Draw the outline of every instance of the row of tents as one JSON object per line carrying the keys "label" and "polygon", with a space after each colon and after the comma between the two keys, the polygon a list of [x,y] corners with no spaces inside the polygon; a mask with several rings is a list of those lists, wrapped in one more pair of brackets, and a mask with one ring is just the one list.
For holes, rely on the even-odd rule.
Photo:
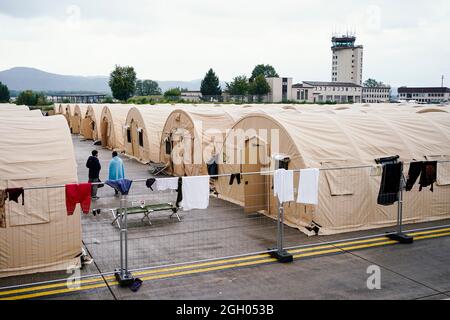
{"label": "row of tents", "polygon": [[[320,233],[325,235],[394,225],[396,221],[396,206],[377,206],[377,198],[381,177],[368,169],[355,167],[372,167],[378,157],[399,155],[404,162],[428,160],[450,160],[450,119],[448,106],[382,105],[341,105],[337,106],[293,105],[173,105],[138,106],[128,105],[55,105],[54,116],[47,117],[24,106],[0,105],[0,191],[10,188],[26,188],[23,202],[5,201],[3,209],[6,216],[5,226],[0,228],[0,277],[68,269],[79,265],[82,248],[81,218],[78,208],[71,217],[66,212],[64,187],[28,189],[37,186],[61,186],[78,182],[75,156],[71,133],[80,134],[86,139],[101,141],[104,147],[117,150],[144,163],[162,164],[174,176],[207,174],[207,159],[215,156],[218,160],[218,174],[225,174],[263,171],[273,165],[274,139],[279,141],[278,152],[289,158],[288,169],[318,168],[327,169],[339,167],[345,169],[320,171],[319,204],[315,206],[290,203],[285,207],[286,224],[310,234],[311,226],[320,226]],[[222,176],[213,182],[219,197],[244,207],[246,212],[260,211],[273,218],[277,211],[277,203],[273,195],[271,174],[243,175],[244,183],[229,185],[229,176]],[[407,224],[450,218],[450,166],[444,161],[438,168],[438,178],[433,192],[426,190],[419,192],[418,187],[405,194],[404,219]],[[200,149],[204,156],[200,164],[191,164],[188,160],[176,165],[172,160],[172,150],[188,136],[192,140],[192,148]],[[246,164],[242,159],[242,154],[258,154],[256,164]],[[245,140],[236,143],[232,134],[236,131],[245,132]],[[279,136],[260,134],[265,130],[274,130]],[[296,185],[300,178],[295,174]]]}
{"label": "row of tents", "polygon": [[[450,160],[450,108],[446,105],[418,105],[404,104],[307,105],[140,105],[55,105],[55,112],[64,114],[73,133],[80,133],[84,138],[101,141],[104,147],[118,151],[143,163],[157,164],[173,176],[208,175],[207,162],[213,160],[218,163],[218,174],[260,172],[274,167],[273,154],[278,153],[289,159],[288,169],[323,168],[320,176],[319,205],[315,206],[291,204],[286,208],[286,223],[310,235],[312,226],[320,226],[320,233],[325,235],[390,226],[396,223],[397,207],[376,205],[381,176],[370,174],[376,159],[396,155],[407,164],[413,161],[440,160],[437,183],[433,192],[419,192],[418,187],[405,195],[404,223],[415,223],[450,218],[450,164],[444,161]],[[246,212],[260,211],[272,217],[277,215],[277,203],[272,191],[272,175],[244,175],[245,183],[230,185],[228,176],[213,180],[219,197],[244,207]],[[258,154],[257,162],[249,164],[245,160],[245,154]],[[178,162],[173,159],[178,144],[183,144],[182,152],[176,153]],[[244,139],[236,140],[236,132],[244,133]],[[191,140],[190,149],[186,150],[186,138]],[[330,168],[348,168],[352,169],[330,170]],[[297,185],[299,177],[297,173],[294,180]],[[192,161],[200,154],[200,161]],[[277,132],[275,141],[271,132]]]}

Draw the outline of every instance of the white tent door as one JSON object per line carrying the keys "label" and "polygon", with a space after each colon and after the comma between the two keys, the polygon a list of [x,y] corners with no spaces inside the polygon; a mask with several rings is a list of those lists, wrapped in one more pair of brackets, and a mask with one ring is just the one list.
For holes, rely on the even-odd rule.
{"label": "white tent door", "polygon": [[[260,174],[252,174],[243,176],[245,202],[244,213],[252,213],[268,209],[267,184],[267,176]],[[261,157],[265,156],[266,150],[265,146],[257,137],[249,139],[245,143],[245,149],[244,147],[245,154],[243,158],[244,162],[242,165],[242,173],[260,172],[264,165],[263,164]]]}

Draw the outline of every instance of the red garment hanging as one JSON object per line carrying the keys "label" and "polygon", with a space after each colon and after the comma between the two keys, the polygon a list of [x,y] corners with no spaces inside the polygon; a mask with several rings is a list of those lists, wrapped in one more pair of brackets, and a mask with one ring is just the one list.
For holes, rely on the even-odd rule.
{"label": "red garment hanging", "polygon": [[70,184],[65,186],[66,202],[66,206],[68,215],[73,215],[76,207],[77,203],[80,203],[81,208],[84,214],[88,214],[90,211],[91,201],[91,197],[92,183],[84,183],[82,184]]}

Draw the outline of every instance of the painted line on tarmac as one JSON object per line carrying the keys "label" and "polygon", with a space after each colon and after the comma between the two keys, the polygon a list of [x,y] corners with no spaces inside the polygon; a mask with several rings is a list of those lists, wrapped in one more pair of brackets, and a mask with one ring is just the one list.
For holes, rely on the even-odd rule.
{"label": "painted line on tarmac", "polygon": [[[145,276],[151,274],[156,274],[203,267],[246,261],[258,259],[257,260],[270,257],[269,253],[236,258],[217,260],[208,262],[185,265],[173,267],[166,267],[136,272],[132,272],[134,276]],[[4,291],[0,291],[0,297],[2,296],[23,293],[34,291],[58,288],[67,288],[67,284],[65,280],[64,281],[52,284],[29,287]],[[349,242],[344,242],[340,243],[335,246],[329,245],[316,245],[308,248],[292,250],[288,251],[294,253],[309,251],[319,250],[327,248],[334,248],[337,246],[342,246],[352,244],[364,243],[385,240],[385,236],[376,238],[362,240]],[[78,281],[78,284],[82,285],[87,284],[93,284],[97,282],[104,282],[101,277],[96,277]],[[116,278],[113,276],[106,276],[105,278],[108,282]]]}
{"label": "painted line on tarmac", "polygon": [[[133,276],[142,276],[141,280],[146,281],[157,280],[216,271],[235,268],[259,265],[276,262],[277,260],[273,258],[268,254],[259,254],[259,255],[229,259],[220,260],[181,266],[156,269],[145,271],[135,272]],[[109,285],[114,286],[119,284],[114,280],[114,276],[105,277],[107,284],[100,277],[91,279],[81,280],[78,283],[82,286],[74,288],[67,288],[66,282],[4,291],[0,291],[0,296],[9,296],[0,299],[1,300],[7,300],[28,299],[91,290],[99,288],[103,288]],[[319,245],[308,248],[289,250],[290,253],[294,254],[294,259],[304,258],[357,250],[396,244],[399,243],[384,237],[377,238],[338,243],[331,245]],[[445,231],[450,231],[450,227],[431,231],[427,231],[410,233],[409,235],[415,236],[415,240],[422,240],[450,236],[450,232],[442,232]],[[41,291],[56,288],[62,288],[58,290]],[[28,293],[34,291],[40,292]]]}

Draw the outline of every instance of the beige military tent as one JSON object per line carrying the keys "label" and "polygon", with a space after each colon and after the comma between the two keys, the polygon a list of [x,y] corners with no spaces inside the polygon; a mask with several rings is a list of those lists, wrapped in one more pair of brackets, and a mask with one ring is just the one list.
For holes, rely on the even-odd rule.
{"label": "beige military tent", "polygon": [[[395,225],[398,206],[385,206],[377,205],[377,197],[381,179],[378,169],[374,168],[376,158],[399,155],[404,162],[439,159],[450,160],[450,114],[439,112],[432,112],[421,114],[408,112],[376,113],[339,113],[335,114],[319,113],[303,113],[292,110],[275,114],[255,114],[246,116],[236,123],[225,141],[220,157],[219,173],[257,172],[273,169],[272,154],[281,153],[290,159],[289,169],[317,168],[324,169],[360,166],[368,166],[368,168],[331,170],[323,170],[320,174],[319,205],[315,206],[298,204],[293,202],[286,205],[286,223],[307,233],[312,225],[320,225],[320,234],[332,234]],[[450,217],[450,168],[448,164],[441,164],[438,171],[438,182],[433,191],[425,190],[419,193],[417,185],[412,192],[405,193],[404,216],[405,223],[412,223],[436,220]],[[229,185],[229,177],[220,178],[216,183],[217,190],[222,198],[244,206],[246,212],[262,211],[273,218],[277,212],[277,205],[273,195],[271,174],[244,176],[244,183]],[[240,140],[236,138],[235,132],[243,132]],[[295,176],[295,188],[298,183],[298,172]],[[250,155],[257,161],[249,163]],[[409,169],[406,164],[405,173]]]}
{"label": "beige military tent", "polygon": [[102,104],[92,104],[87,107],[85,118],[85,125],[82,125],[81,135],[86,139],[90,140],[99,141],[101,140],[100,121],[101,115],[104,105]]}
{"label": "beige military tent", "polygon": [[[84,137],[84,135],[90,133],[91,135],[89,139],[92,139],[92,125],[90,120],[86,118],[87,110],[89,106],[88,104],[77,104],[74,110],[74,118],[76,119],[80,119],[78,123],[74,122],[74,127],[76,130],[78,126],[79,130],[79,134]],[[75,129],[75,131],[73,129],[73,133],[77,133]],[[87,140],[88,138],[85,137]]]}
{"label": "beige military tent", "polygon": [[89,123],[85,120],[87,109],[89,105],[87,104],[76,104],[74,108],[73,115],[71,118],[71,125],[70,123],[71,130],[73,134],[80,134],[83,126],[89,126]]}
{"label": "beige military tent", "polygon": [[18,111],[4,112],[0,112],[0,117],[9,117],[7,118],[16,117],[14,118],[23,117],[43,117],[41,110],[31,110],[27,111]]}
{"label": "beige military tent", "polygon": [[66,104],[59,104],[58,106],[58,110],[57,114],[65,115],[66,108]]}
{"label": "beige military tent", "polygon": [[221,148],[228,129],[232,127],[235,122],[235,115],[219,107],[185,107],[182,109],[175,109],[168,117],[163,129],[160,148],[160,161],[168,165],[167,171],[172,174],[177,176],[192,175],[202,175],[207,174],[206,162],[210,161],[219,151]]}
{"label": "beige military tent", "polygon": [[174,109],[171,105],[141,105],[133,107],[129,111],[125,122],[124,133],[124,144],[125,154],[136,159],[141,162],[146,163],[160,163],[160,151],[162,131],[169,115]]}
{"label": "beige military tent", "polygon": [[28,111],[30,110],[28,106],[11,104],[0,104],[0,112],[4,112],[19,111]]}
{"label": "beige military tent", "polygon": [[74,114],[75,104],[66,104],[64,107],[64,114],[66,118],[69,125],[69,128],[71,128],[72,119]]}
{"label": "beige military tent", "polygon": [[56,102],[53,106],[53,110],[54,114],[52,115],[56,115],[59,114],[59,104],[56,104]]}
{"label": "beige military tent", "polygon": [[107,104],[103,109],[101,115],[100,125],[102,146],[111,150],[119,151],[120,152],[124,151],[124,128],[129,110],[133,107],[133,105],[121,104]]}
{"label": "beige military tent", "polygon": [[[0,228],[0,277],[11,276],[59,270],[65,270],[72,265],[79,265],[79,257],[81,253],[81,231],[80,214],[78,209],[73,216],[68,216],[66,212],[64,188],[25,190],[24,207],[19,197],[19,203],[5,201],[6,228]],[[77,172],[74,151],[66,120],[61,116],[36,118],[25,117],[15,118],[0,118],[0,149],[2,153],[0,160],[0,189],[52,185],[62,185],[70,183],[77,183]]]}

